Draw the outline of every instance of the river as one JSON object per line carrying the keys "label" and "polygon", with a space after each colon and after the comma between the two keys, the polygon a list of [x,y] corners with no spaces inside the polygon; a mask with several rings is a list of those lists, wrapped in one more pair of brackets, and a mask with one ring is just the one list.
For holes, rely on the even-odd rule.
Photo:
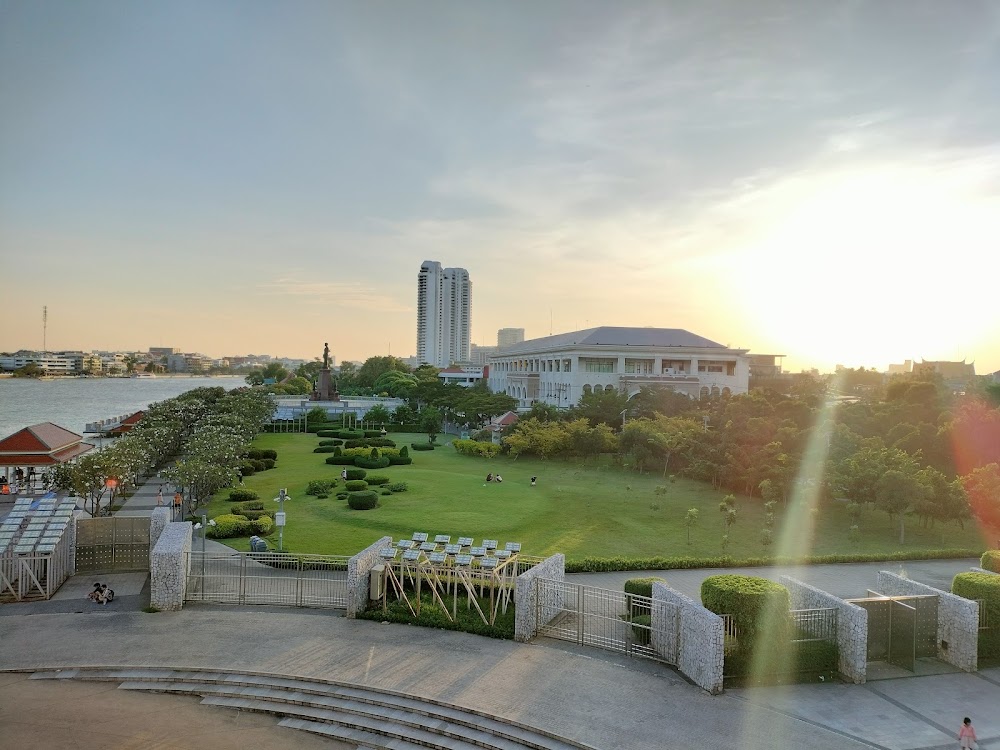
{"label": "river", "polygon": [[160,377],[156,378],[57,378],[46,380],[37,380],[26,378],[0,378],[0,440],[27,426],[44,422],[51,422],[80,434],[87,423],[131,413],[144,408],[153,403],[177,396],[192,389],[205,386],[222,387],[228,390],[245,384],[241,377]]}

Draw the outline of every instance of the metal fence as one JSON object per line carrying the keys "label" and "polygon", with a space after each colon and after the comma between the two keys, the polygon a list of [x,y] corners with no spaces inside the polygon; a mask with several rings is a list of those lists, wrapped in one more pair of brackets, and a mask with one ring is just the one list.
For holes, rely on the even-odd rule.
{"label": "metal fence", "polygon": [[991,630],[994,625],[990,616],[990,613],[986,606],[986,601],[982,599],[975,600],[978,604],[978,631]]}
{"label": "metal fence", "polygon": [[78,572],[115,571],[140,571],[149,569],[150,517],[113,517],[82,518],[76,520],[76,568]]}
{"label": "metal fence", "polygon": [[192,551],[189,555],[186,600],[239,604],[268,604],[285,606],[347,608],[347,566],[350,558],[346,556],[294,555],[279,553],[206,552]]}
{"label": "metal fence", "polygon": [[[790,642],[824,641],[832,643],[837,643],[838,612],[836,608],[819,608],[813,609],[790,610],[789,614],[790,630]],[[722,614],[724,629],[725,648],[730,649],[734,648],[739,644],[740,636],[733,614]]]}
{"label": "metal fence", "polygon": [[539,578],[535,580],[535,611],[540,614],[550,603],[555,602],[556,614],[548,623],[536,622],[536,631],[541,635],[676,665],[679,646],[679,614],[675,605],[641,596],[623,592]]}

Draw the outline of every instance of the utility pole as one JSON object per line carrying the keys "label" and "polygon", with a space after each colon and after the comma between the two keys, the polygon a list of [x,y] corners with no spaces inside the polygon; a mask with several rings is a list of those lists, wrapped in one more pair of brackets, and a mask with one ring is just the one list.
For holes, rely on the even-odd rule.
{"label": "utility pole", "polygon": [[43,353],[47,353],[47,304],[43,308]]}

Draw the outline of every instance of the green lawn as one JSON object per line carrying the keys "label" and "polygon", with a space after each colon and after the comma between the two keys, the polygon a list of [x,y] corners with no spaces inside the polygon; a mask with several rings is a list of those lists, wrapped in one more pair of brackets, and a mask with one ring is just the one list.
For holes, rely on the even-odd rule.
{"label": "green lawn", "polygon": [[[292,500],[286,503],[288,521],[283,539],[287,550],[304,553],[353,554],[384,535],[407,539],[415,531],[461,536],[523,542],[523,553],[544,556],[562,551],[570,561],[588,557],[716,556],[722,554],[723,519],[717,507],[725,494],[705,484],[681,478],[672,483],[655,474],[642,475],[601,464],[500,457],[490,460],[459,456],[446,442],[433,452],[410,451],[414,464],[374,471],[408,483],[409,491],[380,498],[380,508],[358,512],[333,496],[321,500],[303,493],[308,480],[339,477],[342,467],[324,464],[328,455],[311,452],[320,440],[311,434],[261,434],[253,445],[278,451],[277,468],[246,478],[245,485],[257,491],[269,506],[281,487],[286,487]],[[971,523],[963,530],[952,524],[923,530],[915,518],[907,520],[907,544],[898,546],[898,522],[892,525],[884,513],[866,510],[861,520],[862,540],[854,545],[848,539],[849,520],[842,503],[823,508],[816,520],[810,554],[885,553],[923,549],[958,548],[979,549],[983,545]],[[778,553],[777,543],[767,550],[760,543],[763,515],[761,500],[738,497],[739,520],[731,530],[728,556],[749,557]],[[688,508],[698,508],[701,516],[688,545],[683,520]],[[211,517],[227,512],[226,489],[206,507]],[[427,441],[424,435],[390,434],[399,446]],[[238,549],[249,549],[246,538],[223,541]],[[502,474],[503,484],[484,483],[489,472]],[[654,494],[657,484],[669,487],[666,496]],[[783,511],[779,508],[775,538],[779,536]],[[530,487],[530,476],[538,475],[537,487]],[[277,541],[277,530],[269,538],[273,547]]]}

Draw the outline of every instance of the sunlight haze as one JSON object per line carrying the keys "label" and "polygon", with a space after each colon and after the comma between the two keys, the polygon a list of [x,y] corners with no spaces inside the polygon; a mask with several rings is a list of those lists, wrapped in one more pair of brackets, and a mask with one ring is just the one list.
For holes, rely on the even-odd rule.
{"label": "sunlight haze", "polygon": [[41,306],[48,305],[47,349],[143,349],[162,345],[219,356],[252,352],[312,359],[327,340],[337,361],[416,352],[416,275],[424,259],[467,269],[472,281],[472,342],[495,346],[498,328],[523,327],[527,338],[603,325],[682,328],[729,346],[786,355],[785,369],[879,366],[910,359],[975,360],[979,375],[1000,369],[1000,315],[995,302],[1000,222],[1000,6],[994,3],[660,2],[159,2],[18,2],[0,2],[0,265],[7,301],[0,322],[0,351],[42,347]]}

